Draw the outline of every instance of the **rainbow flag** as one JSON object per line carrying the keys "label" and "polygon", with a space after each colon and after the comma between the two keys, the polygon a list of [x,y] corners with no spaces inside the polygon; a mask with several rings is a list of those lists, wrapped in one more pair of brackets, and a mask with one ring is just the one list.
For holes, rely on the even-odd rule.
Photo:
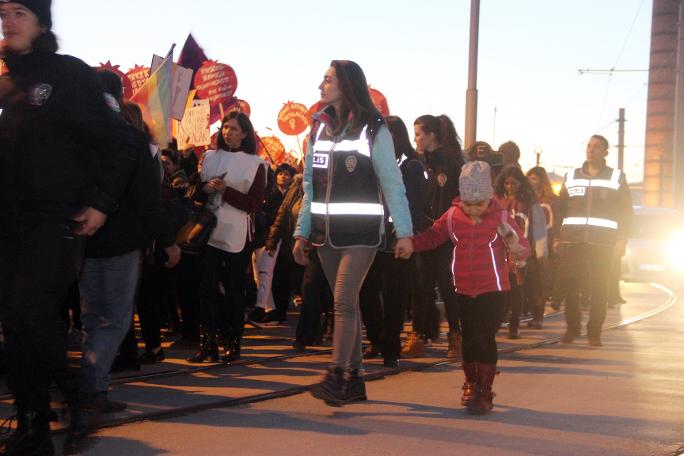
{"label": "rainbow flag", "polygon": [[157,144],[160,148],[166,148],[172,139],[172,119],[171,115],[173,86],[173,54],[171,51],[160,65],[141,88],[131,99],[131,101],[137,103],[141,108],[144,120],[148,126]]}

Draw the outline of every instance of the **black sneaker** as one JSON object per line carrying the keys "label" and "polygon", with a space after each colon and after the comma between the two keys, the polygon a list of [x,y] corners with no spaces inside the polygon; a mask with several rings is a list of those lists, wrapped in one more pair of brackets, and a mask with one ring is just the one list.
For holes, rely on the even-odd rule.
{"label": "black sneaker", "polygon": [[127,404],[124,402],[110,400],[106,391],[97,392],[84,406],[84,410],[93,411],[101,413],[114,413],[121,412],[127,408]]}
{"label": "black sneaker", "polygon": [[385,358],[383,361],[383,366],[387,368],[398,368],[399,366],[399,362],[397,358]]}
{"label": "black sneaker", "polygon": [[164,350],[160,347],[158,351],[152,350],[147,350],[142,354],[138,360],[140,364],[152,364],[163,361],[165,358]]}
{"label": "black sneaker", "polygon": [[248,318],[249,321],[257,323],[262,323],[266,322],[266,313],[264,309],[259,307],[257,307],[251,312]]}

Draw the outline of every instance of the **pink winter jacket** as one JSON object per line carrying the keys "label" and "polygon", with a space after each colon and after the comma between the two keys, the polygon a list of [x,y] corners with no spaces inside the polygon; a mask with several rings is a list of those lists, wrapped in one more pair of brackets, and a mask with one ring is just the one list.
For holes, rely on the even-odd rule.
{"label": "pink winter jacket", "polygon": [[529,255],[530,247],[522,232],[510,214],[502,208],[495,199],[491,200],[489,208],[485,211],[480,224],[475,224],[469,216],[463,212],[460,199],[453,199],[451,208],[446,212],[429,228],[413,237],[414,251],[418,252],[432,250],[450,239],[454,245],[451,264],[453,284],[457,293],[474,297],[488,292],[505,291],[510,289],[507,249],[503,240],[497,232],[497,226],[505,222],[515,229],[524,252],[517,259],[526,259]]}

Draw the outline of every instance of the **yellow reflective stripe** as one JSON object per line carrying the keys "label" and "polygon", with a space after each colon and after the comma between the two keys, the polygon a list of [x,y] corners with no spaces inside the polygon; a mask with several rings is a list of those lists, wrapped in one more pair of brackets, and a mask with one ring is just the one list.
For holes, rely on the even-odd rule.
{"label": "yellow reflective stripe", "polygon": [[611,229],[618,230],[618,223],[612,220],[599,218],[587,217],[568,217],[563,220],[563,225],[583,225],[594,226]]}

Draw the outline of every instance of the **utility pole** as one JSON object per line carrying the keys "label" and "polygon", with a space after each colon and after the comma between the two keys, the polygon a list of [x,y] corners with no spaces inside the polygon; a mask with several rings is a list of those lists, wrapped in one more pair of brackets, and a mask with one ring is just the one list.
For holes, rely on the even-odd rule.
{"label": "utility pole", "polygon": [[624,171],[624,151],[625,115],[625,108],[620,108],[619,111],[618,126],[619,124],[618,135],[618,147],[617,145],[618,153],[618,168],[620,171]]}
{"label": "utility pole", "polygon": [[469,55],[468,78],[468,88],[466,94],[466,106],[465,125],[464,146],[467,151],[476,140],[477,118],[477,75],[478,53],[479,25],[479,20],[480,0],[471,0],[470,32]]}
{"label": "utility pole", "polygon": [[540,165],[540,160],[542,152],[542,149],[538,147],[535,149],[536,161],[536,166],[539,167]]}
{"label": "utility pole", "polygon": [[496,128],[497,112],[497,108],[495,105],[494,109],[493,128],[493,134],[492,147],[496,147]]}
{"label": "utility pole", "polygon": [[659,184],[658,201],[658,206],[663,206],[664,194],[664,180],[665,176],[664,169],[664,162],[665,160],[663,155],[661,154],[659,158],[659,178],[658,180]]}

